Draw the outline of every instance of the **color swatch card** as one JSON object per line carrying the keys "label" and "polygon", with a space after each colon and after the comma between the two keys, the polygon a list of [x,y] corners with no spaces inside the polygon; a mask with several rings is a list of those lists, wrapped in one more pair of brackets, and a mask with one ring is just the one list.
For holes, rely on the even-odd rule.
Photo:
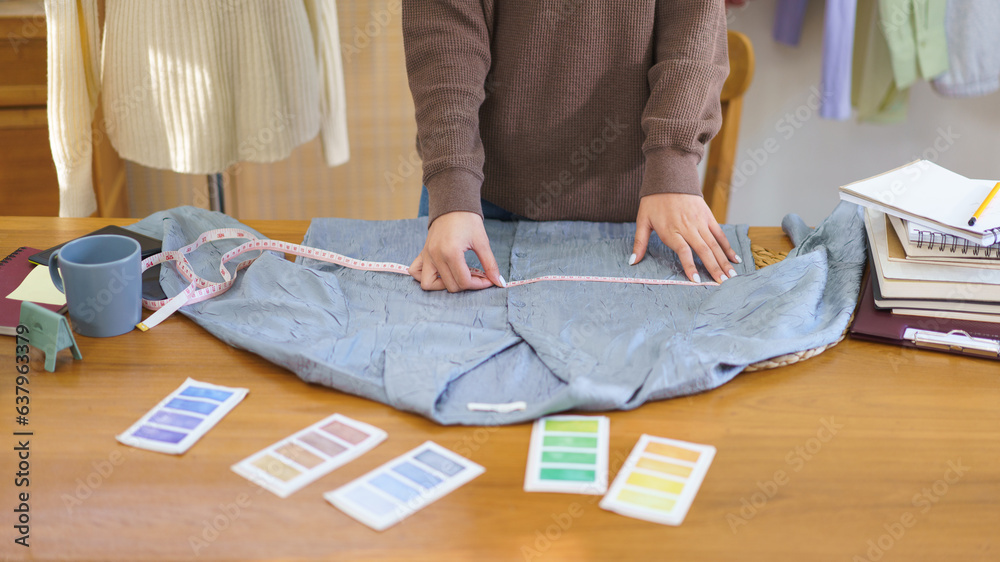
{"label": "color swatch card", "polygon": [[609,418],[602,416],[576,416],[568,415],[547,417],[536,420],[533,426],[529,450],[524,487],[525,491],[542,491],[602,495],[608,488],[608,478]]}
{"label": "color swatch card", "polygon": [[175,454],[183,453],[212,428],[246,396],[248,389],[225,387],[197,381],[188,378],[182,385],[116,438],[120,443],[154,451]]}
{"label": "color swatch card", "polygon": [[254,454],[231,467],[233,471],[283,498],[287,497],[298,490],[370,450],[386,439],[388,433],[378,428],[338,414],[334,414]]}
{"label": "color swatch card", "polygon": [[451,492],[485,472],[483,467],[432,442],[429,441],[340,488],[326,493],[324,497],[333,505],[359,521],[378,531],[384,530]]}
{"label": "color swatch card", "polygon": [[608,494],[600,501],[600,507],[628,516],[669,525],[681,525],[715,455],[716,450],[713,446],[642,435],[615,479]]}

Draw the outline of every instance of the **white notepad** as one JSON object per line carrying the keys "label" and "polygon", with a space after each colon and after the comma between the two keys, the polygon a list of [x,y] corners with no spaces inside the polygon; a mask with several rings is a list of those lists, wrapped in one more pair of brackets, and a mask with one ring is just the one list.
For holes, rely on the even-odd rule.
{"label": "white notepad", "polygon": [[840,187],[840,199],[874,209],[983,245],[990,245],[1000,241],[1000,201],[990,206],[982,213],[975,226],[968,226],[969,220],[996,184],[996,180],[978,180],[970,179],[925,160],[919,160],[885,173]]}

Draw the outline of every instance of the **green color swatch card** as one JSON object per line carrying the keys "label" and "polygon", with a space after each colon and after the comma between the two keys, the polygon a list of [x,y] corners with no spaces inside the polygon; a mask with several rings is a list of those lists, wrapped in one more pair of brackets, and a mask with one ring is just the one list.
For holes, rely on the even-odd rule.
{"label": "green color swatch card", "polygon": [[600,495],[607,491],[608,479],[609,419],[604,416],[576,416],[568,415],[541,418],[534,423],[530,443],[524,487],[524,491],[574,493]]}

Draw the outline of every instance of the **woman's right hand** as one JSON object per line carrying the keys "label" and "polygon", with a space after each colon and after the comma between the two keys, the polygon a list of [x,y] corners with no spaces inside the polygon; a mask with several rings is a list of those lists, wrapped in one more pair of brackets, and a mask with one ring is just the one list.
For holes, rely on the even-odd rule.
{"label": "woman's right hand", "polygon": [[[420,283],[422,289],[429,291],[445,289],[452,293],[467,290],[478,290],[493,286],[506,287],[506,282],[501,276],[484,227],[483,220],[478,214],[464,211],[455,211],[440,216],[431,223],[423,249],[409,268],[409,274]],[[472,274],[466,262],[465,252],[470,250],[475,253],[483,266],[486,274],[485,278]]]}

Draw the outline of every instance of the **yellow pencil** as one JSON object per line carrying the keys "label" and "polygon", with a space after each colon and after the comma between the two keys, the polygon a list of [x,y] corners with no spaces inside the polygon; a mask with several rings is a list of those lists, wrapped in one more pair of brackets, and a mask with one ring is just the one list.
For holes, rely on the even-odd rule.
{"label": "yellow pencil", "polygon": [[977,220],[986,209],[994,197],[1000,190],[1000,182],[998,182],[975,212],[968,222],[968,226],[974,226]]}

